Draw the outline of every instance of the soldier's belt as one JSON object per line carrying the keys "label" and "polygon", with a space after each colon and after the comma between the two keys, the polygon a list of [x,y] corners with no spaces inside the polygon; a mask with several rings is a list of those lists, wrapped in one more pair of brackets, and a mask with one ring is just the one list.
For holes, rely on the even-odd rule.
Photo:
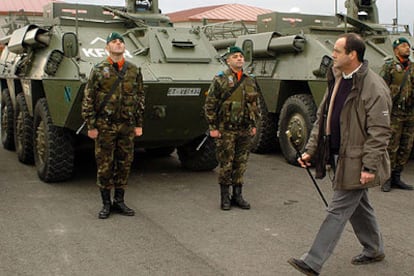
{"label": "soldier's belt", "polygon": [[133,125],[133,121],[129,119],[118,118],[108,117],[103,117],[99,119],[101,120],[108,124],[120,124],[124,123]]}
{"label": "soldier's belt", "polygon": [[249,126],[245,124],[224,124],[224,129],[229,130],[245,130],[249,128]]}

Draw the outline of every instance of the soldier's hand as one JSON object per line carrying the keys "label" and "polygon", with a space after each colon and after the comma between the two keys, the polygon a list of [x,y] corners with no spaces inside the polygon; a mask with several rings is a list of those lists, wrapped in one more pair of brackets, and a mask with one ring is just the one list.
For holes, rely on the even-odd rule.
{"label": "soldier's hand", "polygon": [[255,127],[251,129],[251,136],[255,136],[257,132],[257,127],[256,129]]}
{"label": "soldier's hand", "polygon": [[94,139],[96,139],[97,138],[99,133],[97,129],[90,129],[87,134],[89,138]]}
{"label": "soldier's hand", "polygon": [[220,134],[219,130],[211,130],[210,133],[210,137],[215,138],[220,138],[221,136],[221,132]]}
{"label": "soldier's hand", "polygon": [[135,136],[142,136],[143,132],[143,131],[142,127],[136,127],[134,128]]}
{"label": "soldier's hand", "polygon": [[311,161],[311,155],[307,154],[309,153],[306,153],[306,152],[302,154],[300,158],[297,159],[297,160],[301,167],[305,168],[311,166],[310,159]]}

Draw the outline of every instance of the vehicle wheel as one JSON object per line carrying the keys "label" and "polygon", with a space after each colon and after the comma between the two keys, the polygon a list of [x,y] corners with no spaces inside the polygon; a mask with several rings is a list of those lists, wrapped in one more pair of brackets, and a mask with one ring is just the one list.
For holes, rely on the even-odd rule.
{"label": "vehicle wheel", "polygon": [[204,137],[196,139],[188,144],[181,146],[177,148],[177,153],[183,167],[190,170],[195,171],[205,171],[212,170],[217,167],[218,163],[216,157],[216,147],[213,138],[209,137],[207,139],[198,151],[196,149]]}
{"label": "vehicle wheel", "polygon": [[[282,152],[288,163],[297,165],[297,157],[296,150],[291,140],[295,141],[298,150],[301,152],[303,151],[309,138],[313,123],[316,119],[316,112],[317,108],[311,95],[305,94],[297,94],[299,95],[294,95],[288,98],[284,104],[281,111],[278,126],[279,134],[278,132],[280,147]],[[290,131],[292,138],[290,140],[286,135],[286,131]]]}
{"label": "vehicle wheel", "polygon": [[16,150],[17,155],[20,162],[27,164],[33,164],[34,160],[33,151],[33,119],[30,115],[28,109],[23,93],[21,93],[16,97],[15,124],[15,134],[14,138]]}
{"label": "vehicle wheel", "polygon": [[145,148],[145,152],[146,152],[150,155],[156,157],[163,157],[171,155],[174,152],[175,148],[176,147],[161,147],[159,148]]}
{"label": "vehicle wheel", "polygon": [[74,151],[72,138],[70,133],[64,129],[53,125],[49,112],[46,99],[42,98],[36,103],[34,114],[34,155],[35,165],[40,179],[46,182],[56,182],[66,180],[73,176],[74,168]]}
{"label": "vehicle wheel", "polygon": [[259,102],[259,107],[261,114],[261,120],[257,124],[257,134],[253,137],[251,145],[251,151],[255,153],[266,153],[276,149],[277,141],[277,130],[276,126],[277,122],[275,114],[268,112],[266,105],[264,101],[263,97],[260,97]]}
{"label": "vehicle wheel", "polygon": [[3,89],[1,97],[1,137],[2,143],[4,148],[8,150],[15,150],[14,137],[14,116],[13,107],[10,95],[8,89]]}

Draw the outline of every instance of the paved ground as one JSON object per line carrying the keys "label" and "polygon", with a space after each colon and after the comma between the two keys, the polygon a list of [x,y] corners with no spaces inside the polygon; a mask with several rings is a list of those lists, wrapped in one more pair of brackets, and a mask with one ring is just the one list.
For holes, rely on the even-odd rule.
{"label": "paved ground", "polygon": [[[285,262],[292,256],[298,257],[308,249],[325,215],[324,207],[305,170],[287,164],[279,153],[264,155],[252,154],[246,176],[245,198],[253,205],[250,211],[236,209],[226,212],[219,210],[218,199],[217,172],[194,173],[182,170],[175,156],[157,159],[139,153],[130,178],[130,186],[126,195],[127,203],[138,212],[135,217],[112,216],[106,220],[97,220],[97,213],[101,206],[95,182],[95,168],[92,155],[77,161],[77,173],[74,179],[65,183],[45,184],[38,179],[35,168],[18,163],[15,153],[0,149],[0,275],[278,275],[300,275]],[[414,193],[395,190],[386,194],[375,188],[370,190],[370,196],[378,217],[385,243],[386,259],[381,263],[363,266],[350,265],[350,259],[362,250],[349,224],[333,255],[326,264],[321,275],[414,275]],[[414,183],[414,163],[410,163],[403,176],[407,182]],[[332,196],[328,179],[318,182],[328,200]]]}

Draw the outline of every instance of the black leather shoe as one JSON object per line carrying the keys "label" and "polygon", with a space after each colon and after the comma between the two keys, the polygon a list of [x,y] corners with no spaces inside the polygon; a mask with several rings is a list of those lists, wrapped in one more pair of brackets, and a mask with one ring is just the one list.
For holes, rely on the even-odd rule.
{"label": "black leather shoe", "polygon": [[377,256],[373,257],[369,257],[363,254],[360,254],[352,258],[351,263],[354,265],[361,265],[368,264],[381,261],[385,258],[385,254],[381,254]]}
{"label": "black leather shoe", "polygon": [[316,276],[320,274],[311,268],[305,263],[301,260],[300,259],[290,258],[287,262],[291,265],[296,269],[306,275],[311,276]]}

